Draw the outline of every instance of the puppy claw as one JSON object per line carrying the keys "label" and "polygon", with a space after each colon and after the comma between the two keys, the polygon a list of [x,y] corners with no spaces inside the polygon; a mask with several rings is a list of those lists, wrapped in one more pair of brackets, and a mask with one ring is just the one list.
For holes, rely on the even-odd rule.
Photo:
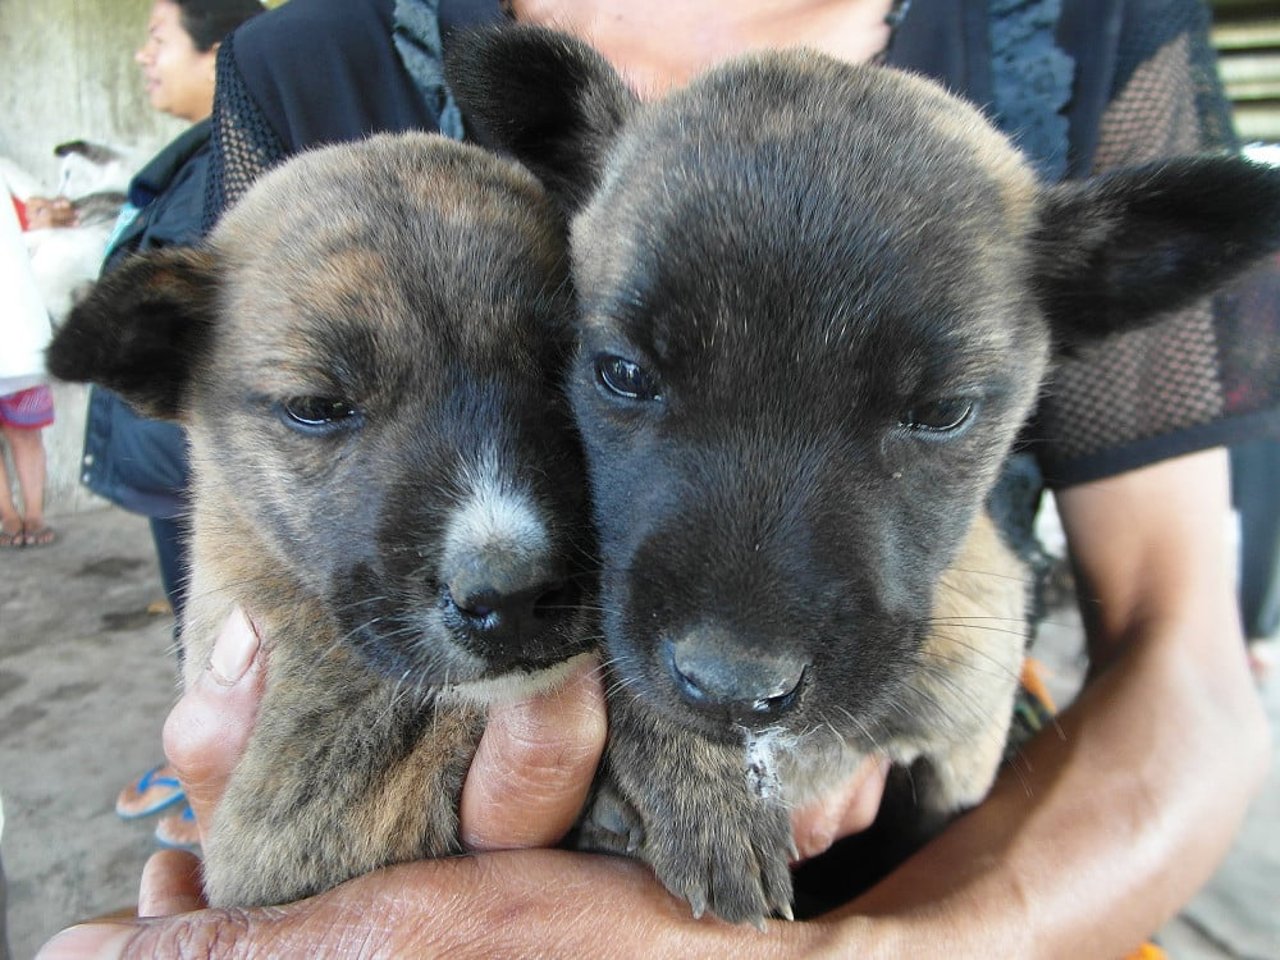
{"label": "puppy claw", "polygon": [[690,897],[688,900],[693,916],[695,920],[700,920],[706,912],[707,904],[705,898],[698,896],[696,897]]}
{"label": "puppy claw", "polygon": [[789,920],[794,920],[792,905],[793,890],[792,877],[789,864],[792,858],[779,857],[761,859],[761,884],[764,890],[764,898],[768,906],[768,913]]}

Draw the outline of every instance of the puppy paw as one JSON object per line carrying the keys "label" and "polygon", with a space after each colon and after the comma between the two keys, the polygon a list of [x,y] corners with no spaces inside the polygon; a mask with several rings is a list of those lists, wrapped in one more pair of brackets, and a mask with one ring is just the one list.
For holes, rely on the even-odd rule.
{"label": "puppy paw", "polygon": [[649,864],[669,892],[687,901],[697,917],[709,912],[731,923],[750,922],[760,927],[768,916],[791,917],[792,884],[789,866],[795,855],[789,814],[772,772],[750,758],[744,744],[706,739],[650,710],[640,701],[623,698],[610,701],[611,735],[587,830],[599,842],[595,849],[629,854]]}
{"label": "puppy paw", "polygon": [[789,865],[794,855],[790,818],[782,805],[753,799],[744,793],[734,810],[726,810],[723,801],[698,812],[698,819],[687,818],[650,825],[640,853],[669,891],[689,902],[695,916],[709,912],[731,923],[749,922],[761,928],[765,919],[773,915],[791,919],[792,883]]}

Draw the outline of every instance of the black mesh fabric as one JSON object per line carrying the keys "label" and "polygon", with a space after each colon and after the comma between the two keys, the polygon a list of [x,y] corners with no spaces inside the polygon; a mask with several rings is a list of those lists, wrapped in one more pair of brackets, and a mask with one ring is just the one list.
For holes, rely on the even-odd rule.
{"label": "black mesh fabric", "polygon": [[236,62],[233,34],[224,40],[218,52],[216,82],[218,94],[215,99],[213,119],[213,151],[215,162],[211,164],[207,180],[204,213],[204,228],[206,232],[214,226],[221,213],[236,201],[262,173],[285,158],[287,152],[246,86]]}
{"label": "black mesh fabric", "polygon": [[226,207],[235,202],[263,172],[296,152],[326,144],[358,140],[375,133],[414,130],[438,130],[437,98],[427,97],[401,59],[393,39],[395,9],[401,3],[426,17],[432,4],[410,0],[292,0],[242,25],[220,48],[217,63],[211,179],[206,197],[205,224],[212,227]]}
{"label": "black mesh fabric", "polygon": [[[1149,329],[1113,338],[1059,363],[1050,382],[1031,433],[1048,484],[1059,486],[1091,480],[1172,456],[1232,442],[1275,420],[1280,387],[1280,313],[1277,309],[1276,264],[1267,264],[1215,299],[1172,316]],[[1101,120],[1091,173],[1174,155],[1237,147],[1208,36],[1208,16],[1201,4],[1179,0],[1132,0],[1126,6],[1111,97]]]}

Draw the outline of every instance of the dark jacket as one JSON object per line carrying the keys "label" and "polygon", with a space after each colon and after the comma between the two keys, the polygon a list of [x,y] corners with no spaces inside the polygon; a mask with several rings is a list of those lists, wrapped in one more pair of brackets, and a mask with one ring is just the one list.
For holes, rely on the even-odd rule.
{"label": "dark jacket", "polygon": [[[174,424],[140,417],[116,394],[96,386],[91,392],[84,446],[82,482],[97,494],[130,511],[153,517],[170,518],[186,513],[189,467],[184,430]],[[126,208],[108,246],[102,274],[110,272],[129,254],[165,246],[195,244],[201,237],[201,223],[209,155],[210,123],[205,121],[193,125],[151,160],[131,181]]]}

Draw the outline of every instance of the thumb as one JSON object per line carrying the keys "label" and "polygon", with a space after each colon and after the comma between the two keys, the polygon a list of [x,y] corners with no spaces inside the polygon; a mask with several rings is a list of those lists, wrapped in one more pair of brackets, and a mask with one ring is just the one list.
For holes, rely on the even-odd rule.
{"label": "thumb", "polygon": [[491,708],[488,724],[466,779],[460,810],[460,836],[467,849],[485,850],[553,845],[561,839],[578,817],[588,795],[604,746],[607,729],[604,696],[599,671],[592,657],[584,657],[562,685],[552,692]]}
{"label": "thumb", "polygon": [[259,637],[244,612],[237,606],[229,616],[215,642],[208,666],[194,683],[190,684],[167,718],[163,737],[166,754],[178,773],[195,814],[203,840],[207,838],[216,807],[225,790],[228,781],[252,733],[266,676]]}
{"label": "thumb", "polygon": [[140,885],[137,913],[138,917],[159,917],[185,913],[201,909],[206,906],[203,894],[199,859],[186,851],[162,850],[152,854],[145,864]]}

